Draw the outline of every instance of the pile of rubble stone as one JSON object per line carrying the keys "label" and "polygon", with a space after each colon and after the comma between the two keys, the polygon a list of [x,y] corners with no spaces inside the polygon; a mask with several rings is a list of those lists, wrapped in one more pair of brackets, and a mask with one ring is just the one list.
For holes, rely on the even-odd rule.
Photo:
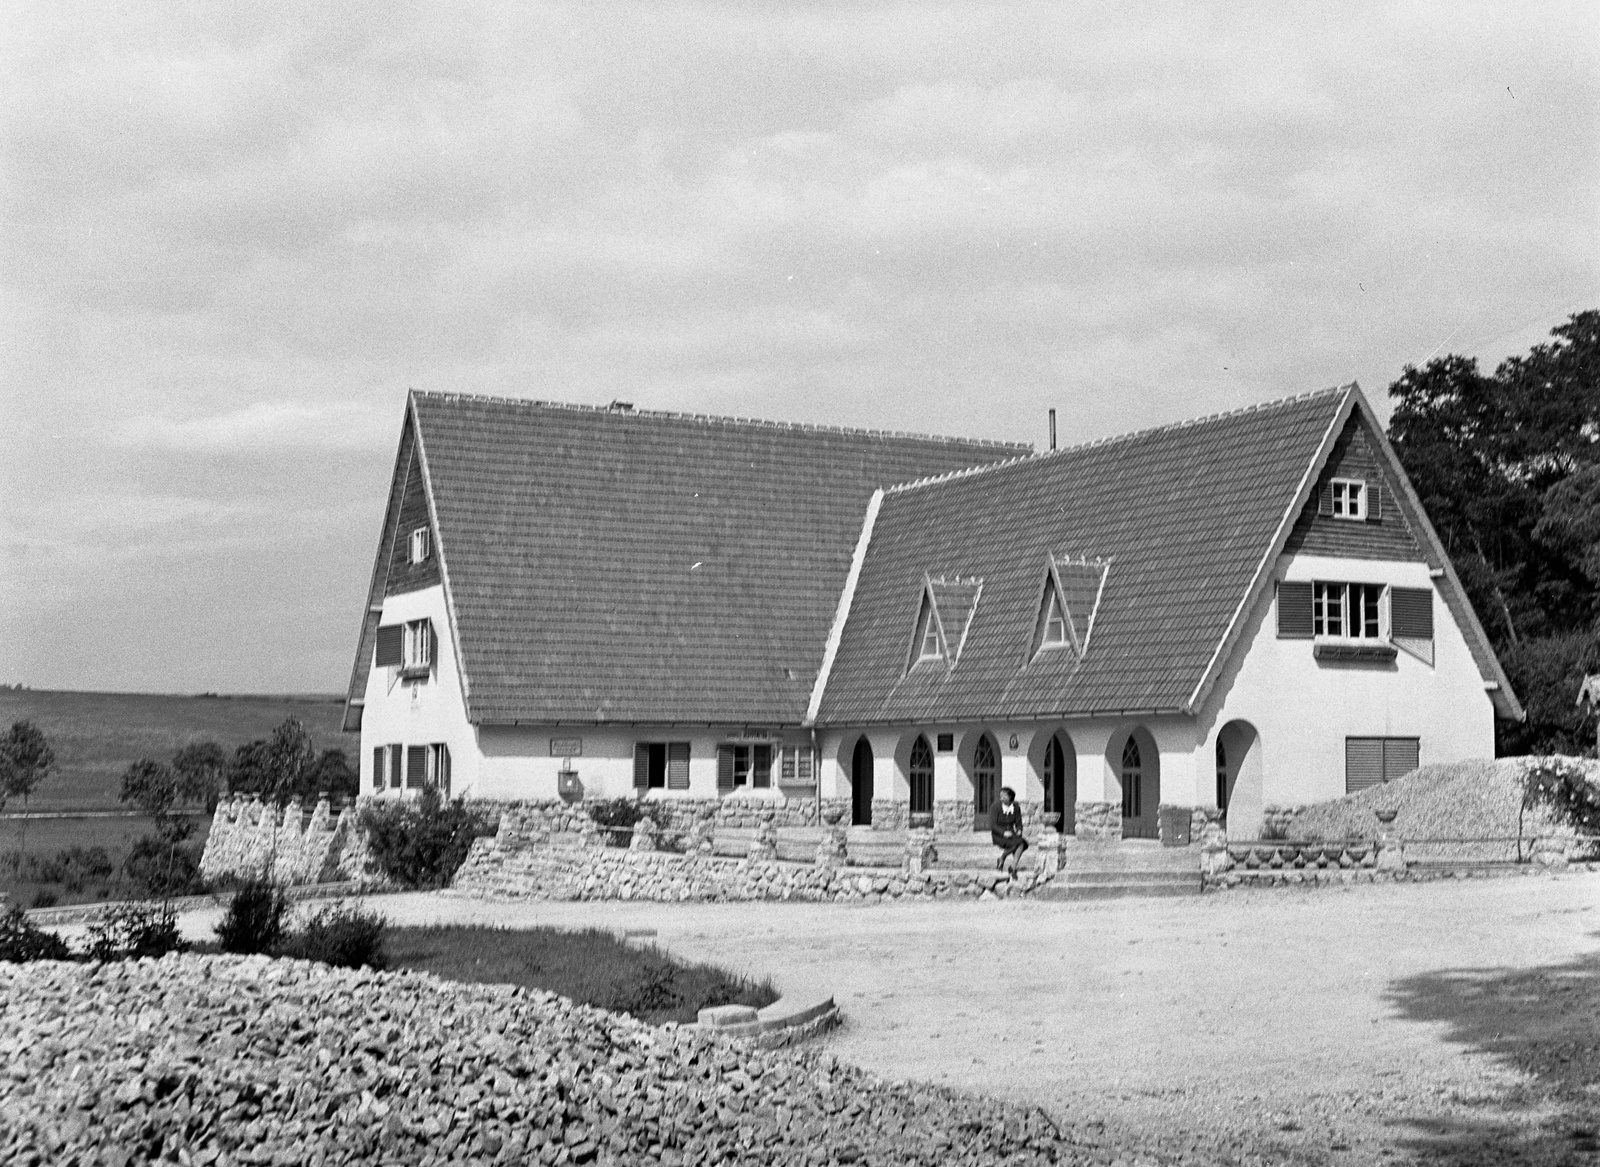
{"label": "pile of rubble stone", "polygon": [[694,1027],[655,1027],[539,991],[444,981],[427,974],[340,970],[300,961],[192,955],[116,963],[0,964],[0,1162],[22,1164],[123,1164],[156,1160],[192,1165],[384,1163],[944,1164],[1077,1162],[1079,1158],[1045,1114],[930,1086],[886,1082],[817,1051],[760,1051]]}

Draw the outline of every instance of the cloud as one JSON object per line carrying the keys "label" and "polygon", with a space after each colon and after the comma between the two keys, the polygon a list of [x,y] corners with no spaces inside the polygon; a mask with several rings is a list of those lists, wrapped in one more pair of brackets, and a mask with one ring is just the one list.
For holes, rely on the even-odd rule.
{"label": "cloud", "polygon": [[334,451],[387,447],[394,437],[392,424],[363,403],[339,401],[326,402],[259,401],[230,412],[176,421],[167,416],[143,415],[128,418],[118,426],[114,438],[118,444],[151,450],[256,456],[290,447]]}

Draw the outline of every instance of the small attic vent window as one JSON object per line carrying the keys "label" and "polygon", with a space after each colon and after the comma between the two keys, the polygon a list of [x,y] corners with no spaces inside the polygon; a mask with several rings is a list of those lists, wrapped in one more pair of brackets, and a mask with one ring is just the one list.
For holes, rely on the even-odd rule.
{"label": "small attic vent window", "polygon": [[1068,648],[1080,659],[1087,653],[1109,564],[1108,560],[1052,556],[1048,557],[1029,660],[1046,650]]}
{"label": "small attic vent window", "polygon": [[931,596],[925,589],[918,618],[915,640],[914,663],[921,661],[942,659],[944,655],[940,641],[938,620]]}
{"label": "small attic vent window", "polygon": [[1363,521],[1367,518],[1368,506],[1367,484],[1364,480],[1335,478],[1329,482],[1326,497],[1327,513],[1335,518]]}
{"label": "small attic vent window", "polygon": [[424,563],[430,556],[430,533],[427,527],[420,527],[413,530],[410,535],[409,546],[409,562],[413,565]]}
{"label": "small attic vent window", "polygon": [[1059,594],[1052,585],[1048,590],[1043,620],[1044,624],[1041,648],[1070,646],[1066,619],[1062,609]]}

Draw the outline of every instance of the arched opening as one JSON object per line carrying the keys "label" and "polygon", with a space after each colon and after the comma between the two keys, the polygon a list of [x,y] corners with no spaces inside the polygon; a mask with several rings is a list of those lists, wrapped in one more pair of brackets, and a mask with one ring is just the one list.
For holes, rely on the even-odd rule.
{"label": "arched opening", "polygon": [[1122,836],[1126,838],[1159,838],[1159,807],[1161,795],[1159,751],[1153,738],[1145,728],[1137,727],[1119,740],[1114,739],[1107,759],[1118,779],[1121,788]]}
{"label": "arched opening", "polygon": [[1044,795],[1045,812],[1060,814],[1057,829],[1063,834],[1075,834],[1075,810],[1077,799],[1077,779],[1076,754],[1071,742],[1059,732],[1051,735],[1045,746],[1040,770]]}
{"label": "arched opening", "polygon": [[933,813],[934,765],[933,753],[926,736],[919,736],[911,749],[908,768],[910,814]]}
{"label": "arched opening", "polygon": [[999,752],[991,735],[985,732],[978,741],[974,752],[973,767],[974,810],[974,831],[984,831],[989,829],[990,810],[998,795],[999,783]]}
{"label": "arched opening", "polygon": [[858,741],[853,752],[851,770],[851,785],[852,803],[851,824],[855,826],[870,826],[872,819],[874,761],[872,747],[864,734]]}
{"label": "arched opening", "polygon": [[1225,826],[1231,838],[1258,839],[1264,826],[1262,748],[1257,730],[1248,721],[1236,720],[1227,723],[1218,732],[1216,749],[1217,773],[1217,802],[1219,810],[1225,812]]}

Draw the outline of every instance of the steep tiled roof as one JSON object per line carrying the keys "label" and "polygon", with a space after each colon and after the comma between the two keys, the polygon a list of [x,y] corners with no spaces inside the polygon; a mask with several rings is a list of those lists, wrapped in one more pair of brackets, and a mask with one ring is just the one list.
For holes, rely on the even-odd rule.
{"label": "steep tiled roof", "polygon": [[467,683],[469,716],[477,722],[591,722],[798,723],[805,711],[869,498],[881,486],[1020,455],[1024,446],[663,413],[618,411],[517,400],[418,393],[411,397]]}
{"label": "steep tiled roof", "polygon": [[[1328,390],[1258,407],[902,486],[885,493],[817,718],[819,722],[948,721],[1042,714],[1185,709],[1207,672],[1274,540],[1287,535],[1286,514],[1332,437],[1330,427],[1345,412],[1351,390]],[[905,668],[905,644],[926,576],[982,576],[985,584],[955,668]],[[1048,651],[1027,659],[1052,557],[1059,563],[1109,560],[1088,652]],[[1090,603],[1086,590],[1072,586],[1069,609]]]}

